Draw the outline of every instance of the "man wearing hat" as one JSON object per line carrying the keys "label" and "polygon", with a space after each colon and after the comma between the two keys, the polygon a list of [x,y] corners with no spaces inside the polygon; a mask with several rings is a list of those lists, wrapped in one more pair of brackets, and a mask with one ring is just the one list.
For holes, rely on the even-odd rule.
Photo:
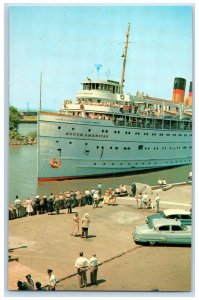
{"label": "man wearing hat", "polygon": [[57,280],[56,279],[55,275],[53,274],[53,270],[49,269],[47,271],[49,278],[49,284],[50,282],[49,290],[55,290]]}
{"label": "man wearing hat", "polygon": [[31,277],[31,274],[29,274],[25,276],[27,280],[26,282],[25,282],[28,288],[28,290],[34,290],[34,283]]}

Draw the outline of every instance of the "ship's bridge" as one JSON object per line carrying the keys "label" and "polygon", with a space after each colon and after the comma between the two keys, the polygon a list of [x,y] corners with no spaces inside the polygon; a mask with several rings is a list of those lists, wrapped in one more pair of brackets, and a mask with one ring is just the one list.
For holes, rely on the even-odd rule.
{"label": "ship's bridge", "polygon": [[85,99],[97,101],[96,100],[112,101],[116,101],[117,100],[117,96],[121,91],[121,87],[119,82],[111,80],[92,80],[89,78],[85,79],[82,84],[83,86],[83,90],[82,91],[78,91],[76,95],[77,100],[83,100]]}

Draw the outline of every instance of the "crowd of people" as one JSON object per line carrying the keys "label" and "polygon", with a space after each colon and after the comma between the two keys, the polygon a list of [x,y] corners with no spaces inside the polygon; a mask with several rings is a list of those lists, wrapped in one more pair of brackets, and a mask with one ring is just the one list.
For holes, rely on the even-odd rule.
{"label": "crowd of people", "polygon": [[158,194],[158,192],[153,200],[152,196],[151,198],[145,190],[144,192],[140,192],[136,197],[137,207],[140,209],[144,208],[145,209],[155,209],[156,207],[157,212],[159,212],[160,206],[160,198]]}
{"label": "crowd of people", "polygon": [[33,291],[54,291],[56,286],[57,282],[55,275],[53,274],[53,270],[49,269],[48,268],[47,272],[49,279],[49,284],[45,286],[42,286],[42,283],[38,281],[35,284],[32,278],[31,274],[26,275],[25,277],[25,281],[20,281],[22,280],[17,281],[17,286],[18,290]]}
{"label": "crowd of people", "polygon": [[93,205],[93,208],[97,208],[102,195],[102,185],[100,182],[95,190],[94,187],[92,190],[86,189],[84,193],[80,191],[68,191],[54,195],[52,192],[48,197],[44,195],[41,197],[37,195],[34,200],[29,197],[25,200],[21,200],[17,194],[14,204],[9,204],[9,219],[13,219],[18,218],[22,216],[29,216],[41,214],[46,214],[50,215],[55,214],[59,214],[61,209],[67,209],[68,213],[72,213],[72,209],[77,206],[89,205]]}
{"label": "crowd of people", "polygon": [[[75,264],[76,272],[77,270],[78,286],[81,288],[85,287],[89,285],[97,285],[97,279],[98,267],[99,263],[95,253],[94,253],[90,259],[85,258],[83,252],[81,251],[78,258],[76,259]],[[24,281],[18,280],[17,283],[17,289],[22,291],[54,291],[56,290],[57,282],[56,276],[54,274],[52,269],[48,269],[47,272],[49,281],[49,285],[42,286],[42,283],[38,281],[34,283],[34,281],[32,278],[31,274],[26,275]],[[87,273],[88,269],[90,273],[90,284],[88,284],[87,277]]]}
{"label": "crowd of people", "polygon": [[[136,197],[137,204],[138,208],[155,208],[155,202],[147,194],[142,191],[138,192],[135,182],[132,182],[131,188],[128,192],[126,185],[120,185],[120,187],[106,189],[102,196],[102,185],[103,184],[99,183],[96,189],[87,189],[83,192],[79,191],[68,191],[54,195],[52,192],[48,197],[44,195],[41,198],[38,194],[34,200],[29,197],[25,200],[21,200],[17,194],[14,204],[9,204],[9,220],[21,217],[27,216],[31,216],[41,214],[46,214],[50,215],[55,214],[59,214],[61,209],[67,209],[68,214],[73,213],[73,208],[78,206],[91,205],[93,206],[93,209],[98,208],[100,201],[105,205],[110,205],[115,206],[116,204],[117,197],[129,196]],[[159,185],[163,186],[167,183],[164,179],[158,181]]]}

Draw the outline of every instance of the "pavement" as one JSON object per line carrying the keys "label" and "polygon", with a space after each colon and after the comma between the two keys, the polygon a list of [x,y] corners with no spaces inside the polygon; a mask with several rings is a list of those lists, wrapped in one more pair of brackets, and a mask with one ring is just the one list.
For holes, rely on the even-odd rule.
{"label": "pavement", "polygon": [[[117,206],[108,206],[100,203],[99,207],[95,209],[89,205],[74,208],[72,214],[68,214],[65,209],[61,211],[59,215],[38,215],[12,220],[8,222],[9,242],[8,247],[11,260],[8,264],[8,290],[12,291],[17,289],[16,284],[18,280],[24,281],[27,274],[31,274],[34,281],[39,281],[44,285],[48,284],[47,268],[53,269],[58,281],[57,290],[64,291],[79,291],[77,284],[76,271],[74,265],[76,259],[79,255],[80,250],[84,252],[85,257],[90,258],[95,251],[101,264],[99,268],[99,285],[95,287],[89,286],[82,290],[87,291],[140,291],[151,291],[155,289],[163,291],[191,291],[191,247],[168,247],[163,246],[151,247],[139,246],[135,244],[132,237],[132,233],[135,225],[144,223],[147,215],[154,213],[156,209],[138,209],[135,198],[129,197],[117,198]],[[165,191],[161,189],[151,190],[151,197],[155,197],[157,192],[160,197],[160,209],[180,207],[188,209],[191,207],[192,200],[192,189],[191,185],[181,185]],[[80,219],[83,217],[84,213],[89,213],[91,220],[88,240],[77,237],[71,236],[72,224],[72,220],[74,212],[78,212]],[[163,277],[159,275],[163,273]]]}

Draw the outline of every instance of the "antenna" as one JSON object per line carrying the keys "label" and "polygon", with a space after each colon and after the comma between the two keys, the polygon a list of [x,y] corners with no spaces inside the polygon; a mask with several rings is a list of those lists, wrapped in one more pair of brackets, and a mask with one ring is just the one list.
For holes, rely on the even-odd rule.
{"label": "antenna", "polygon": [[96,69],[98,74],[98,81],[99,79],[99,71],[102,66],[101,64],[95,64]]}

